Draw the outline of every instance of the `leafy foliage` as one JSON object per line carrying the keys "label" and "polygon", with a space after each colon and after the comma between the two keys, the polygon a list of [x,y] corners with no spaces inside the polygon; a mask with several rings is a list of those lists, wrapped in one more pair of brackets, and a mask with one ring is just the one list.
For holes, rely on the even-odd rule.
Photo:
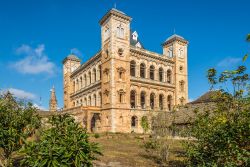
{"label": "leafy foliage", "polygon": [[[197,113],[197,117],[189,133],[198,140],[196,141],[188,142],[186,146],[190,166],[250,166],[250,94],[248,86],[249,86],[249,76],[246,72],[246,66],[239,66],[237,69],[229,71],[225,71],[218,75],[216,69],[209,69],[207,76],[212,88],[215,86],[219,86],[220,88],[214,97],[216,104],[216,109],[211,111],[199,112]],[[244,62],[248,57],[244,57]]]}
{"label": "leafy foliage", "polygon": [[66,114],[64,115],[55,115],[49,118],[49,121],[48,121],[50,128],[46,129],[41,132],[40,140],[36,142],[27,142],[22,151],[26,155],[21,165],[28,166],[44,166],[48,167],[52,166],[56,167],[70,166],[74,166],[78,167],[85,166],[92,166],[92,160],[96,160],[96,155],[101,153],[97,144],[89,142],[88,136],[85,129],[81,128],[74,120],[70,115]]}
{"label": "leafy foliage", "polygon": [[1,166],[10,166],[12,162],[11,156],[13,152],[19,150],[23,144],[25,139],[26,139],[34,133],[36,129],[40,128],[40,118],[37,113],[35,108],[33,107],[31,103],[27,103],[16,100],[9,92],[6,93],[0,96],[0,147],[3,151],[4,162],[2,162]]}
{"label": "leafy foliage", "polygon": [[144,133],[148,133],[147,132],[149,129],[149,122],[147,116],[143,116],[141,119],[141,125],[144,131]]}
{"label": "leafy foliage", "polygon": [[247,39],[245,40],[250,41],[250,33],[249,35],[248,33],[247,38]]}

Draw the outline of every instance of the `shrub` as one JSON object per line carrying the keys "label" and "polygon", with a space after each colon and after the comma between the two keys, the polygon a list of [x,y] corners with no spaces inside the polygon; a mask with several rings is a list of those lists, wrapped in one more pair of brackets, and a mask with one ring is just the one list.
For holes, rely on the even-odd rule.
{"label": "shrub", "polygon": [[12,153],[19,150],[23,144],[26,139],[32,135],[35,131],[35,130],[39,128],[41,123],[40,118],[37,113],[37,109],[33,107],[31,103],[27,103],[16,99],[11,95],[12,94],[8,92],[6,93],[1,95],[0,98],[0,147],[3,151],[0,152],[2,154],[4,154],[0,156],[5,158],[3,162],[1,162],[0,166],[11,166],[12,164]]}
{"label": "shrub", "polygon": [[100,138],[100,134],[96,133],[94,135],[95,138]]}
{"label": "shrub", "polygon": [[48,167],[53,166],[74,166],[78,167],[85,166],[92,166],[92,160],[96,160],[96,155],[101,154],[101,153],[97,144],[89,142],[88,136],[85,129],[83,129],[73,120],[75,119],[70,116],[66,114],[64,115],[56,115],[52,116],[49,120],[49,124],[51,125],[51,128],[43,130],[41,133],[40,140],[36,142],[27,142],[23,148],[21,152],[25,154],[25,158],[22,161],[22,165],[27,166],[44,166]]}
{"label": "shrub", "polygon": [[143,116],[141,119],[141,125],[143,129],[144,133],[148,133],[147,132],[149,129],[149,122],[147,116]]}

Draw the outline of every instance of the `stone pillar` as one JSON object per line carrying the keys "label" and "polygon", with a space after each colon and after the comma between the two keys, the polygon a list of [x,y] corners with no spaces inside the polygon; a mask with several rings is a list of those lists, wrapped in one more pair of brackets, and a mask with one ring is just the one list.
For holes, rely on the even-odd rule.
{"label": "stone pillar", "polygon": [[141,107],[141,103],[140,98],[141,92],[136,92],[136,108],[140,109]]}

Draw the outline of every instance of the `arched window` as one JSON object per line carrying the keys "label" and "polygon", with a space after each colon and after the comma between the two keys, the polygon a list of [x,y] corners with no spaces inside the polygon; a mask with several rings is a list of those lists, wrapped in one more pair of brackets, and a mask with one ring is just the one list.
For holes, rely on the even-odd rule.
{"label": "arched window", "polygon": [[163,99],[164,97],[161,93],[159,96],[159,106],[160,110],[163,110]]}
{"label": "arched window", "polygon": [[133,59],[130,63],[130,74],[131,76],[135,76],[136,74],[136,63]]}
{"label": "arched window", "polygon": [[141,108],[144,109],[146,108],[145,101],[145,96],[146,96],[145,92],[141,92],[141,98],[140,96],[141,104]]}
{"label": "arched window", "polygon": [[124,29],[120,24],[117,28],[117,37],[122,38],[124,38]]}
{"label": "arched window", "polygon": [[80,99],[80,106],[84,105],[82,103],[82,99]]}
{"label": "arched window", "polygon": [[77,78],[76,83],[76,91],[80,90],[79,89],[79,80]]}
{"label": "arched window", "polygon": [[88,106],[91,106],[91,96],[89,96],[88,102]]}
{"label": "arched window", "polygon": [[102,95],[100,91],[99,94],[99,100],[100,104],[98,105],[102,106]]}
{"label": "arched window", "polygon": [[93,83],[92,82],[92,80],[90,79],[92,79],[90,70],[89,73],[89,84]]}
{"label": "arched window", "polygon": [[80,90],[83,86],[83,80],[81,76],[80,79]]}
{"label": "arched window", "polygon": [[130,93],[130,100],[131,108],[135,108],[136,104],[136,93],[133,89]]}
{"label": "arched window", "polygon": [[137,116],[132,116],[131,121],[131,126],[132,128],[136,128],[138,124],[138,120]]}
{"label": "arched window", "polygon": [[172,81],[172,73],[170,69],[168,70],[167,71],[167,83],[171,83]]}
{"label": "arched window", "polygon": [[146,68],[144,63],[141,63],[140,66],[140,76],[141,78],[145,78],[145,72]]}
{"label": "arched window", "polygon": [[159,69],[159,81],[162,82],[163,82],[163,76],[164,72],[163,74],[163,68],[161,66]]}
{"label": "arched window", "polygon": [[151,65],[150,68],[150,79],[153,80],[154,80],[154,75],[155,69],[153,65]]}
{"label": "arched window", "polygon": [[125,102],[124,95],[125,97],[125,93],[124,90],[120,89],[118,92],[119,98],[119,103],[124,103]]}
{"label": "arched window", "polygon": [[168,110],[171,111],[172,107],[172,96],[170,95],[168,95],[167,100]]}
{"label": "arched window", "polygon": [[84,78],[85,85],[84,85],[86,88],[87,84],[87,77],[85,73]]}
{"label": "arched window", "polygon": [[150,95],[150,105],[151,109],[154,109],[155,103],[155,95],[156,94],[152,93]]}
{"label": "arched window", "polygon": [[93,100],[94,103],[93,106],[97,106],[97,101],[95,93],[93,97],[94,98],[94,102]]}
{"label": "arched window", "polygon": [[89,105],[87,103],[87,98],[84,99],[85,106]]}
{"label": "arched window", "polygon": [[184,84],[185,84],[183,80],[179,82],[180,90],[182,92],[184,92]]}
{"label": "arched window", "polygon": [[93,72],[93,77],[94,81],[92,82],[96,82],[97,81],[96,74],[96,69],[94,67]]}
{"label": "arched window", "polygon": [[73,85],[73,91],[76,92],[76,84],[74,80]]}
{"label": "arched window", "polygon": [[103,79],[102,78],[101,65],[98,66],[99,72],[99,80]]}

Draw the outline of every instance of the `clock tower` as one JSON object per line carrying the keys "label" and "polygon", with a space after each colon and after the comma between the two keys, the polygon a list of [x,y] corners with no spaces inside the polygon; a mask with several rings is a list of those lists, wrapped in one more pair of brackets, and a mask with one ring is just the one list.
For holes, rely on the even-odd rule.
{"label": "clock tower", "polygon": [[70,108],[73,107],[73,104],[71,104],[70,95],[74,91],[73,88],[74,88],[71,82],[70,81],[70,76],[73,71],[77,69],[80,65],[80,61],[81,61],[76,55],[70,54],[70,55],[66,57],[63,61],[63,81],[64,89],[63,87],[64,92],[63,97],[64,95],[64,109]]}

